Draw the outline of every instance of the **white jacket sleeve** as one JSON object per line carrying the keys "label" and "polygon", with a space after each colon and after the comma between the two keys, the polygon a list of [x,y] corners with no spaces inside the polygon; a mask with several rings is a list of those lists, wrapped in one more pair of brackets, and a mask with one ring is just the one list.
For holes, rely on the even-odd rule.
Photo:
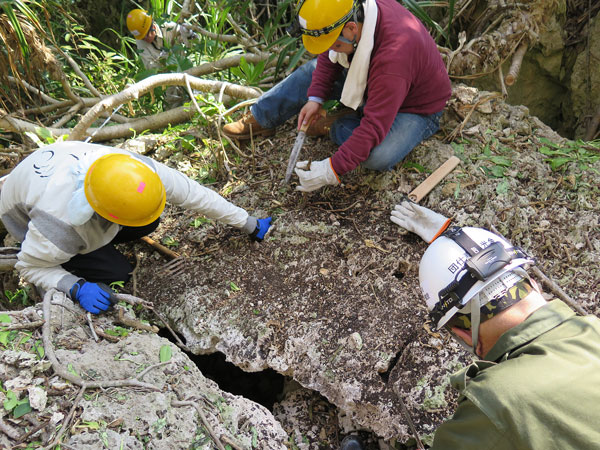
{"label": "white jacket sleeve", "polygon": [[153,161],[154,165],[159,176],[165,187],[167,201],[172,204],[200,212],[207,217],[238,228],[242,228],[249,233],[254,230],[245,230],[248,221],[249,215],[245,209],[236,206],[214,191],[201,185],[175,169],[170,168],[163,164]]}
{"label": "white jacket sleeve", "polygon": [[18,261],[15,267],[26,280],[34,284],[47,290],[54,288],[66,293],[79,278],[62,268],[61,265],[71,259],[76,254],[71,254],[61,250],[45,237],[39,231],[33,223],[29,222],[28,231],[25,238],[22,243],[21,250],[18,255]]}

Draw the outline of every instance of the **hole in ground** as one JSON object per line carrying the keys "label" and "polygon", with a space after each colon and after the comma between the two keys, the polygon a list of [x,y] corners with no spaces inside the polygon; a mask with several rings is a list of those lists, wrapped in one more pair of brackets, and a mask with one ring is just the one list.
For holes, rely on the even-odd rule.
{"label": "hole in ground", "polygon": [[[217,352],[207,355],[197,355],[186,351],[188,356],[196,365],[204,376],[216,382],[221,390],[244,397],[262,405],[272,412],[274,403],[280,400],[283,394],[286,377],[272,369],[268,369],[258,372],[246,372],[227,360],[223,353]],[[166,328],[160,330],[159,335],[175,343],[175,339]],[[178,335],[181,340],[185,342],[182,336]]]}

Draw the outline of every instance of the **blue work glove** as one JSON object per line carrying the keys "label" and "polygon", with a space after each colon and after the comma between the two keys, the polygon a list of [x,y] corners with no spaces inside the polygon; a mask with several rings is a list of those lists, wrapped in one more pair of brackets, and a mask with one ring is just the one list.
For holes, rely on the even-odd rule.
{"label": "blue work glove", "polygon": [[70,289],[70,295],[72,299],[76,299],[85,310],[94,314],[98,314],[102,311],[106,311],[110,307],[114,300],[113,295],[114,293],[110,287],[103,283],[96,283],[88,282],[83,279],[79,279]]}
{"label": "blue work glove", "polygon": [[250,238],[257,241],[262,241],[265,235],[269,229],[271,225],[272,220],[271,216],[263,219],[258,219],[256,227],[253,233],[250,234]]}

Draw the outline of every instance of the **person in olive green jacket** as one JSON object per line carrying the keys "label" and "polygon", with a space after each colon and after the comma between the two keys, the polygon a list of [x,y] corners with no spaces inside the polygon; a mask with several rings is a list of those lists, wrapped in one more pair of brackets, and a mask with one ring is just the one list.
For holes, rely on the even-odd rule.
{"label": "person in olive green jacket", "polygon": [[439,328],[445,328],[481,360],[477,360],[452,377],[452,384],[460,393],[457,410],[453,416],[436,430],[432,450],[509,450],[530,449],[537,450],[600,449],[600,319],[592,315],[579,317],[564,303],[558,300],[546,301],[536,283],[529,276],[525,268],[533,262],[524,252],[499,236],[483,229],[454,227],[446,230],[450,221],[436,213],[406,200],[392,211],[392,220],[400,226],[416,233],[429,242],[431,237],[437,235],[422,257],[419,270],[420,283],[433,323]]}

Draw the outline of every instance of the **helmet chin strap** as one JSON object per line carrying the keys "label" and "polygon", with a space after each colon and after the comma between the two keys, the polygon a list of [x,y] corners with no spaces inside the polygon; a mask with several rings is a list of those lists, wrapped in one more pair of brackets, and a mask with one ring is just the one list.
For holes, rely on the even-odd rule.
{"label": "helmet chin strap", "polygon": [[474,355],[477,355],[476,351],[477,349],[479,336],[480,318],[480,307],[479,295],[476,295],[471,301],[471,322],[472,344],[472,351]]}

